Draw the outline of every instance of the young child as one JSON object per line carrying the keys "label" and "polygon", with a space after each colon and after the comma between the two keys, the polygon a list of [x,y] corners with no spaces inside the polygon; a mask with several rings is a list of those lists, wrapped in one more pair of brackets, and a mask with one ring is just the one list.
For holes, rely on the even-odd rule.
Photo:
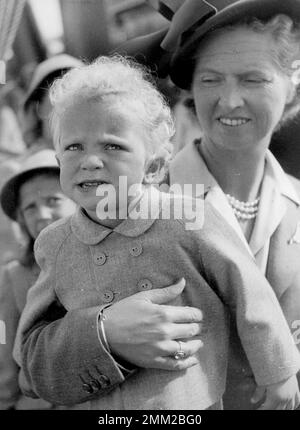
{"label": "young child", "polygon": [[[52,124],[58,160],[60,164],[62,190],[80,206],[76,214],[49,227],[38,238],[35,247],[37,261],[41,268],[41,275],[32,289],[21,321],[15,352],[17,359],[22,362],[28,393],[38,395],[52,402],[69,405],[89,401],[84,407],[103,410],[116,409],[193,409],[220,408],[226,377],[229,324],[229,312],[235,320],[243,345],[255,375],[257,384],[265,387],[267,400],[273,407],[294,408],[300,402],[295,374],[299,368],[299,355],[274,293],[231,229],[209,205],[204,205],[204,222],[202,228],[190,228],[190,215],[198,202],[188,197],[162,193],[150,185],[161,173],[169,155],[168,147],[173,128],[170,111],[161,96],[139,66],[119,57],[101,57],[93,64],[72,70],[54,84],[51,93],[53,108]],[[199,363],[185,370],[171,371],[139,368],[127,376],[125,369],[117,365],[109,375],[109,362],[115,360],[109,344],[109,310],[104,307],[139,292],[168,285],[183,276],[186,280],[186,287],[176,305],[193,305],[204,312],[206,329],[201,338],[203,346],[198,353]],[[185,351],[185,343],[180,341],[174,359],[181,360],[192,351]],[[176,215],[179,201],[184,210],[182,217]],[[49,307],[57,314],[49,317]]]}
{"label": "young child", "polygon": [[14,408],[19,409],[33,409],[48,408],[52,406],[41,400],[36,400],[26,397],[21,394],[18,382],[19,369],[12,356],[12,351],[19,319],[25,304],[28,290],[35,282],[40,271],[34,259],[33,248],[34,241],[42,229],[58,219],[69,215],[75,211],[75,204],[62,193],[59,181],[59,169],[53,150],[42,150],[28,157],[25,161],[20,171],[5,182],[1,194],[1,205],[5,213],[13,220],[19,223],[26,242],[18,260],[13,260],[4,267],[0,284],[0,319],[5,325],[5,342],[0,344],[0,409]]}

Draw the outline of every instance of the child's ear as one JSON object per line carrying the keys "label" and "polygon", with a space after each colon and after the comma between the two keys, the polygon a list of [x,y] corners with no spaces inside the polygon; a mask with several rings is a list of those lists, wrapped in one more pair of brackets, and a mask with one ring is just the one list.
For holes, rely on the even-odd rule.
{"label": "child's ear", "polygon": [[55,157],[57,161],[59,168],[60,166],[60,160],[57,154],[56,153]]}
{"label": "child's ear", "polygon": [[158,183],[163,179],[162,171],[163,173],[166,162],[165,158],[161,157],[154,157],[147,161],[145,171],[144,180],[143,182],[147,184],[154,183]]}
{"label": "child's ear", "polygon": [[288,86],[287,97],[286,104],[290,104],[294,99],[297,91],[296,86],[291,82],[289,82]]}

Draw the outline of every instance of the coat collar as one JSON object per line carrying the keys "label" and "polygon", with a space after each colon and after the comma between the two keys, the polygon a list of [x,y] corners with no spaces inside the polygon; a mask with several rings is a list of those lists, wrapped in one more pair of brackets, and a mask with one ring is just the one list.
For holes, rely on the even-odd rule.
{"label": "coat collar", "polygon": [[175,158],[171,161],[169,170],[170,172],[170,180],[172,184],[174,182],[182,184],[199,184],[204,185],[204,197],[210,189],[217,185],[217,183],[215,179],[208,169],[197,148],[199,141],[200,140],[196,140],[188,144],[179,152],[176,154]]}
{"label": "coat collar", "polygon": [[289,178],[280,165],[276,159],[270,151],[267,151],[266,159],[270,173],[270,175],[273,179],[274,182],[277,186],[280,193],[289,199],[293,202],[298,206],[300,206],[300,200],[298,194]]}
{"label": "coat collar", "polygon": [[[229,204],[225,195],[215,179],[208,169],[196,146],[201,142],[196,140],[185,146],[175,157],[170,164],[169,174],[170,180],[170,184],[179,183],[182,187],[186,184],[199,184],[203,185],[203,198],[218,210],[227,222],[236,232],[252,256],[252,253],[244,235],[241,230],[238,222]],[[192,197],[194,190],[191,188]]]}
{"label": "coat collar", "polygon": [[[212,188],[217,185],[217,182],[208,169],[197,148],[197,146],[201,141],[197,140],[188,144],[175,156],[170,165],[170,176],[176,177],[176,182],[183,184],[194,184],[196,183],[204,185],[204,196]],[[271,152],[268,149],[266,156],[266,161],[273,181],[280,193],[291,200],[298,206],[300,206],[300,200],[296,191],[293,185],[280,165]],[[188,166],[188,168],[183,168],[183,166]]]}
{"label": "coat collar", "polygon": [[[170,183],[189,184],[202,184],[204,189],[204,198],[208,201],[219,211],[226,220],[234,229],[240,237],[249,251],[251,255],[257,255],[258,251],[262,249],[268,239],[274,232],[281,221],[286,211],[286,203],[292,204],[298,207],[300,203],[298,195],[293,185],[271,152],[267,150],[265,172],[262,189],[263,203],[260,207],[258,216],[261,222],[255,224],[249,244],[247,242],[236,218],[229,204],[225,195],[208,169],[196,146],[201,142],[197,140],[187,145],[175,156],[170,165]],[[270,213],[273,214],[270,220]]]}
{"label": "coat collar", "polygon": [[82,208],[77,209],[76,213],[71,217],[71,227],[72,231],[79,241],[87,245],[95,245],[101,242],[109,235],[114,232],[127,237],[137,237],[148,230],[159,216],[161,208],[161,199],[159,191],[150,185],[144,189],[142,196],[135,206],[131,210],[127,218],[123,221],[115,228],[111,229],[93,221],[86,215]]}

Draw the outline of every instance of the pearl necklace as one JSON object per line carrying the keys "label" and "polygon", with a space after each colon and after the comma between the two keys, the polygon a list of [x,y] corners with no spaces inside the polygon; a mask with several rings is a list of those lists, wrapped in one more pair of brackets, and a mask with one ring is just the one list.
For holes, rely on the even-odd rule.
{"label": "pearl necklace", "polygon": [[234,197],[229,194],[226,194],[229,203],[232,208],[235,215],[238,219],[243,221],[253,219],[257,216],[260,197],[255,200],[251,202],[246,202],[240,201]]}

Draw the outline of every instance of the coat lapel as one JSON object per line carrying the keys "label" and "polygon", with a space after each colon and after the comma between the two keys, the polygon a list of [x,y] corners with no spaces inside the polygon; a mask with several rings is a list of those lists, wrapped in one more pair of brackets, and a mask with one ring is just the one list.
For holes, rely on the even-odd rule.
{"label": "coat lapel", "polygon": [[[223,192],[215,179],[209,171],[205,163],[199,153],[197,146],[201,141],[197,140],[186,145],[175,157],[171,162],[169,168],[169,185],[180,184],[185,194],[189,194],[193,197],[203,197],[194,194],[198,184],[203,185],[204,194],[203,198],[213,206],[223,217],[227,222],[235,231],[242,241],[252,257],[253,257],[251,250],[233,213],[224,193]],[[194,186],[189,189],[187,187],[183,187],[187,184]],[[186,190],[190,190],[192,192],[186,192]]]}
{"label": "coat lapel", "polygon": [[[298,235],[300,219],[300,208],[295,203],[288,199],[286,199],[286,212],[281,222],[275,231],[271,238],[269,255],[266,276],[273,288],[278,298],[280,298],[283,293],[292,283],[300,267],[300,242],[298,241],[299,235]],[[294,239],[296,235],[297,240]]]}

